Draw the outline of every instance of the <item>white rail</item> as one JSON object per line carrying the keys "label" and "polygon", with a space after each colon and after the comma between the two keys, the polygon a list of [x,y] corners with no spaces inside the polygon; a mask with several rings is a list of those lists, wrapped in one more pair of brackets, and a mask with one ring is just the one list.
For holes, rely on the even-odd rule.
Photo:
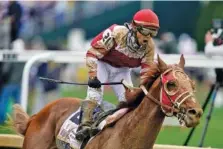
{"label": "white rail", "polygon": [[36,62],[45,60],[46,61],[50,60],[52,54],[50,53],[44,53],[42,54],[36,55],[34,56],[29,60],[28,61],[25,65],[23,72],[21,87],[22,88],[21,91],[21,104],[24,110],[27,112],[28,95],[29,85],[29,75],[32,67]]}
{"label": "white rail", "polygon": [[[17,51],[1,50],[0,53],[0,61],[9,62],[26,62],[32,58],[33,56],[45,53],[51,53],[54,55],[53,60],[62,63],[73,63],[76,61],[83,62],[86,52],[76,51],[49,51],[37,50]],[[219,57],[215,56],[216,57],[210,57],[203,54],[198,54],[200,55],[184,55],[184,56],[186,60],[186,66],[189,67],[218,68],[223,68],[223,57]],[[161,58],[168,63],[174,63],[179,61],[180,54],[160,54]]]}

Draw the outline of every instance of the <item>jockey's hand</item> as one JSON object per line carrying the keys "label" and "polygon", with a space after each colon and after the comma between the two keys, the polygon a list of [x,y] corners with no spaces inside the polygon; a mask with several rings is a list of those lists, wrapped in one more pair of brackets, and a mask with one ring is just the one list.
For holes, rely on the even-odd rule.
{"label": "jockey's hand", "polygon": [[98,77],[90,77],[88,81],[88,86],[94,88],[100,88],[101,86],[101,82],[96,78]]}

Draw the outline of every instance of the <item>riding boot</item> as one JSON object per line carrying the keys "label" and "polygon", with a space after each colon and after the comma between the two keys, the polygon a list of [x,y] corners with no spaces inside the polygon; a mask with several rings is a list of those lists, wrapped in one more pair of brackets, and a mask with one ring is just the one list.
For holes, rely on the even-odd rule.
{"label": "riding boot", "polygon": [[80,124],[77,130],[76,135],[76,139],[80,141],[84,140],[84,139],[90,135],[91,126],[93,123],[93,114],[94,110],[97,106],[98,105],[96,101],[94,100],[84,100],[81,105],[81,111]]}

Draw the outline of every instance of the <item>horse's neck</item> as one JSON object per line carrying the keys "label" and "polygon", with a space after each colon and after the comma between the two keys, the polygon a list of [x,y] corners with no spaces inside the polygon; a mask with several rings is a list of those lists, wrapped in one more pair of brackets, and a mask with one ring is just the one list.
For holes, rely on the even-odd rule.
{"label": "horse's neck", "polygon": [[[135,143],[134,145],[138,147],[136,148],[144,149],[144,148],[148,149],[152,148],[152,147],[161,128],[165,116],[161,111],[160,106],[155,103],[151,100],[146,97],[145,96],[143,100],[141,103],[133,113],[129,120],[129,126],[128,124],[129,132],[129,136],[136,136],[137,140],[131,140],[131,145],[134,141]],[[152,87],[153,89],[149,93],[158,100],[159,100],[160,87],[159,80],[158,80],[156,81],[155,81]]]}

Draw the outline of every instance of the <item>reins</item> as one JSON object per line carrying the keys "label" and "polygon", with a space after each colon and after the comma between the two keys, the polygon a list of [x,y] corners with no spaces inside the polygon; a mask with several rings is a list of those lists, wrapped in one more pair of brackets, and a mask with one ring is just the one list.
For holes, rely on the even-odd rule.
{"label": "reins", "polygon": [[163,104],[149,93],[145,87],[144,85],[140,85],[140,87],[148,99],[150,99],[155,103],[161,106],[162,107],[167,108],[165,109],[172,110],[174,112],[178,113],[180,110],[170,106]]}

